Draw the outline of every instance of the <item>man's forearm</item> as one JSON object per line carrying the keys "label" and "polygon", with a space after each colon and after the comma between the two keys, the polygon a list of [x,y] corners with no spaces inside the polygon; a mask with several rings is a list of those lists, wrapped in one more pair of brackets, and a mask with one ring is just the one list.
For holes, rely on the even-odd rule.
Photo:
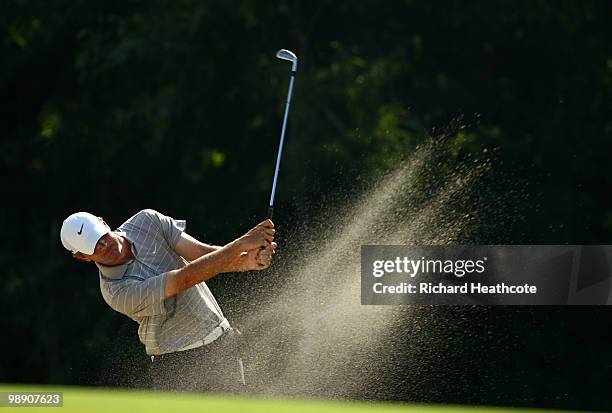
{"label": "man's forearm", "polygon": [[182,232],[180,237],[175,246],[175,251],[184,258],[188,261],[193,261],[205,255],[215,251],[222,247],[205,244],[199,241],[193,237],[184,232]]}
{"label": "man's forearm", "polygon": [[200,246],[205,245],[183,232],[175,245],[175,251],[180,255],[191,262],[184,267],[170,272],[167,278],[164,293],[164,298],[168,298],[197,284],[225,272],[256,270],[261,270],[269,267],[269,262],[261,262],[259,255],[260,251],[273,245],[274,234],[275,230],[272,221],[268,219],[255,226],[245,234],[225,246],[200,256],[197,250],[201,251]]}
{"label": "man's forearm", "polygon": [[218,250],[222,248],[221,246],[217,246],[206,244],[202,244],[201,247],[201,256],[205,255]]}
{"label": "man's forearm", "polygon": [[210,252],[195,259],[182,268],[171,271],[167,278],[166,282],[164,298],[168,298],[197,284],[207,280],[221,273],[234,271],[241,253],[242,252],[235,241],[222,247],[218,247]]}

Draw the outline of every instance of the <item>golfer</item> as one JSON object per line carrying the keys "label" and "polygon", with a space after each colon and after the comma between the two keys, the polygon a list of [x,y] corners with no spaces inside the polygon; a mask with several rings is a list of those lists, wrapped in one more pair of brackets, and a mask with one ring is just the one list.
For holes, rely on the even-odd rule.
{"label": "golfer", "polygon": [[156,388],[170,390],[240,391],[245,382],[244,368],[240,354],[240,333],[231,326],[205,282],[216,275],[223,273],[265,269],[269,267],[276,248],[274,224],[269,220],[263,221],[245,234],[222,247],[204,244],[185,232],[185,221],[173,219],[150,208],[137,213],[112,232],[102,218],[85,212],[74,213],[64,220],[60,233],[62,245],[79,260],[94,262],[99,269],[100,287],[104,300],[111,308],[135,320],[139,325],[138,335],[151,359],[152,380]]}

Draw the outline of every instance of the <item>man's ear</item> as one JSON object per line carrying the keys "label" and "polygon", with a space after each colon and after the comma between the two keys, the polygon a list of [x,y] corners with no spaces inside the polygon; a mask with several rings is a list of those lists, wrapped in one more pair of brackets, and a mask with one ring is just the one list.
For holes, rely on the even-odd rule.
{"label": "man's ear", "polygon": [[73,253],[72,257],[80,261],[86,262],[90,262],[91,260],[92,259],[83,256],[82,253],[78,252],[74,254]]}

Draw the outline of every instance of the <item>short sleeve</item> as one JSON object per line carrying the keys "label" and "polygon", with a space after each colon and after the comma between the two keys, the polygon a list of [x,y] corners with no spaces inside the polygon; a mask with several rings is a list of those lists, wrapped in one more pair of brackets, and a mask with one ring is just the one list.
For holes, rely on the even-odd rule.
{"label": "short sleeve", "polygon": [[166,280],[169,273],[165,273],[142,280],[132,278],[126,279],[119,283],[115,284],[110,292],[108,304],[115,310],[131,317],[140,317],[161,315],[166,314],[166,309],[164,304],[165,288]]}
{"label": "short sleeve", "polygon": [[186,220],[178,220],[163,214],[151,209],[143,210],[159,223],[164,237],[170,246],[173,248],[175,247],[182,233],[186,227]]}

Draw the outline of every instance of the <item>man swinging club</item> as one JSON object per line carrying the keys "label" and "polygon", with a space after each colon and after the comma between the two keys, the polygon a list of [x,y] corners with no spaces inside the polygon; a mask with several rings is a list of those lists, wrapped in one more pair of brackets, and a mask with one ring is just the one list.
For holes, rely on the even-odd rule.
{"label": "man swinging club", "polygon": [[78,259],[95,262],[100,271],[100,287],[105,301],[115,310],[129,316],[139,323],[139,337],[152,361],[152,379],[158,389],[170,389],[222,391],[242,390],[238,383],[245,384],[245,375],[237,337],[241,334],[230,326],[205,281],[221,273],[265,269],[269,267],[277,245],[273,242],[275,231],[272,221],[274,201],[287,121],[298,60],[293,52],[281,48],[275,57],[292,63],[289,88],[286,102],[267,219],[239,238],[222,247],[206,245],[184,233],[185,222],[168,217],[154,210],[143,210],[126,221],[116,231],[112,231],[102,219],[83,212],[71,215],[64,221],[61,231],[62,244]]}
{"label": "man swinging club", "polygon": [[170,390],[240,391],[245,383],[244,367],[239,354],[240,333],[231,327],[205,281],[221,273],[267,269],[276,250],[274,223],[269,219],[262,222],[240,237],[221,247],[204,244],[184,232],[185,221],[173,219],[149,208],[131,217],[114,231],[100,218],[85,212],[77,212],[64,220],[60,233],[63,246],[79,260],[94,262],[98,268],[102,295],[107,304],[115,310],[130,317],[139,324],[138,335],[152,361],[151,368],[153,384],[156,388]]}

